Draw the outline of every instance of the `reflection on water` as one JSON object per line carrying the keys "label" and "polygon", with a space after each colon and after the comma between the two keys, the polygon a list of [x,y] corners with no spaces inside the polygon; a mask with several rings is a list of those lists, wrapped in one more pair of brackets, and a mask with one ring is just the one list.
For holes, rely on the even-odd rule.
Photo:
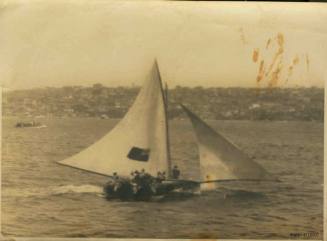
{"label": "reflection on water", "polygon": [[[47,127],[39,129],[23,128],[14,128],[15,119],[3,119],[2,185],[2,232],[6,235],[18,236],[77,237],[181,238],[241,238],[245,239],[264,238],[290,238],[290,233],[322,232],[323,174],[323,124],[312,122],[261,122],[239,121],[214,121],[210,123],[267,169],[281,179],[282,183],[262,182],[246,182],[219,183],[215,190],[199,193],[173,193],[168,196],[155,199],[150,202],[131,202],[107,201],[102,194],[102,185],[108,180],[104,177],[59,165],[56,162],[76,153],[94,142],[114,126],[116,120],[77,119],[57,119],[43,120]],[[195,177],[200,168],[195,164],[198,157],[194,136],[190,124],[186,119],[170,123],[173,162],[179,165],[184,178]]]}

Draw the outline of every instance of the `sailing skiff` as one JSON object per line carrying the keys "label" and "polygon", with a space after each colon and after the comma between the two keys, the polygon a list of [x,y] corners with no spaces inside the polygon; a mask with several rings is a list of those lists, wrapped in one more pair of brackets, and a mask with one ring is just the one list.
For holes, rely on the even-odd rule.
{"label": "sailing skiff", "polygon": [[262,166],[252,160],[233,144],[213,129],[202,120],[198,116],[182,105],[182,107],[187,114],[191,122],[196,135],[199,154],[199,162],[201,174],[196,181],[192,180],[171,180],[171,175],[172,165],[170,151],[168,118],[167,115],[167,94],[164,90],[158,64],[155,60],[152,68],[144,84],[130,109],[124,117],[112,130],[99,140],[79,153],[64,160],[57,162],[61,164],[110,177],[116,172],[120,177],[129,178],[132,171],[143,169],[152,176],[156,176],[158,172],[165,171],[168,175],[168,182],[176,188],[187,187],[194,187],[195,184],[205,188],[207,183],[234,180],[275,180],[273,176],[266,171]]}

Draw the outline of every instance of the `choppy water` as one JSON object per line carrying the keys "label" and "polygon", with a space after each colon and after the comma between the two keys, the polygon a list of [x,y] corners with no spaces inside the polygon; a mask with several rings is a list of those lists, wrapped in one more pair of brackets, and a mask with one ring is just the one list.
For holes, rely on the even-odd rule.
{"label": "choppy water", "polygon": [[[282,183],[230,183],[213,192],[189,197],[174,197],[164,200],[149,202],[129,202],[107,201],[102,194],[102,185],[107,181],[104,177],[59,165],[55,162],[76,153],[95,141],[113,127],[116,120],[80,119],[43,119],[48,128],[14,128],[15,119],[3,119],[2,185],[2,233],[9,236],[40,237],[119,237],[142,238],[240,238],[248,239],[261,238],[271,239],[290,238],[290,233],[318,232],[321,239],[323,227],[323,124],[312,122],[261,122],[239,121],[214,121],[210,123],[266,168],[281,179]],[[186,120],[171,122],[173,161],[179,165],[184,177],[193,177],[198,171],[196,164],[197,152],[190,123]]]}

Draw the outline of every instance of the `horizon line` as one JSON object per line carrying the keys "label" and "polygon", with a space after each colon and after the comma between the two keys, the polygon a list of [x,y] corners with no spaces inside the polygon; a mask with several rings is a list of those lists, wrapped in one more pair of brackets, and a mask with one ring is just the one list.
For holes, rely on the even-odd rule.
{"label": "horizon line", "polygon": [[[167,88],[169,89],[184,88],[192,88],[190,89],[199,88],[208,89],[212,88],[231,89],[235,89],[239,88],[244,89],[267,90],[282,89],[310,89],[312,88],[323,89],[326,87],[324,86],[315,86],[317,85],[307,86],[298,85],[292,86],[273,86],[275,87],[267,86],[250,87],[238,86],[203,86],[199,85],[191,86],[179,85],[175,85],[171,88]],[[122,85],[110,86],[99,83],[94,83],[96,84],[89,85],[75,85],[53,86],[44,86],[28,88],[13,88],[13,89],[6,87],[1,87],[1,88],[3,92],[22,91],[26,91],[40,89],[59,89],[67,87],[77,88],[75,87],[86,88],[92,88],[96,85],[100,84],[102,87],[107,88],[140,88],[143,86],[134,84],[130,85]]]}

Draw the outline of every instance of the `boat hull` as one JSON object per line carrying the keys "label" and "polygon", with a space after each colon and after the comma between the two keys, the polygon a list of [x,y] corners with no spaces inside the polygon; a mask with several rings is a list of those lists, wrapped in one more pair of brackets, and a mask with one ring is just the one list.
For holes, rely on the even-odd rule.
{"label": "boat hull", "polygon": [[46,126],[40,123],[36,122],[37,123],[31,122],[19,122],[17,123],[16,123],[15,127],[18,128],[41,128],[46,127]]}
{"label": "boat hull", "polygon": [[106,199],[110,200],[133,201],[150,201],[153,197],[160,196],[164,196],[176,190],[191,190],[197,188],[198,184],[194,182],[182,181],[177,180],[175,181],[165,181],[161,183],[150,184],[148,185],[143,185],[142,187],[138,187],[128,182],[115,183],[111,182],[107,183],[104,187],[104,191]]}

